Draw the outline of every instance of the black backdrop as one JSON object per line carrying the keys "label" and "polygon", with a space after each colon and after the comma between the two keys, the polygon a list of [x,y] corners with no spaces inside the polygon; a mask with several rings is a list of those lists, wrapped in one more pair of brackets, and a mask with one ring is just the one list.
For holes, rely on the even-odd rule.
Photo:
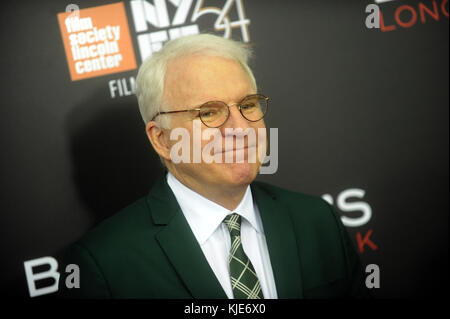
{"label": "black backdrop", "polygon": [[[371,240],[360,252],[363,264],[378,264],[381,274],[381,287],[374,292],[377,297],[387,298],[437,296],[448,283],[448,122],[449,82],[448,1],[392,1],[379,4],[384,20],[384,29],[368,29],[365,24],[365,7],[374,1],[277,1],[243,0],[250,38],[256,54],[251,64],[261,91],[273,100],[266,125],[278,129],[278,169],[275,174],[261,175],[258,179],[293,190],[331,198],[341,215],[356,219],[364,214],[363,209],[346,210],[336,205],[339,194],[350,189],[362,189],[364,196],[346,198],[347,205],[362,203],[371,210],[371,218],[366,224],[347,228],[357,247],[359,236]],[[110,97],[109,80],[134,77],[135,70],[71,82],[57,16],[70,4],[60,1],[14,1],[5,5],[1,11],[0,28],[2,51],[0,141],[1,151],[0,200],[1,295],[28,297],[23,261],[46,256],[55,256],[63,247],[79,238],[92,226],[148,192],[155,179],[162,174],[162,169],[147,140],[134,96]],[[130,2],[124,1],[137,64],[141,62]],[[214,18],[205,17],[198,21],[201,32],[224,33],[214,30]],[[424,5],[432,9],[435,4],[439,14],[438,20],[428,15],[422,22],[419,9]],[[118,2],[77,0],[76,4],[82,9]],[[416,21],[405,26],[414,16],[410,9],[398,9],[407,4],[417,15]],[[224,6],[224,1],[205,1],[205,5]],[[240,28],[233,30],[233,38],[241,40]],[[173,15],[173,7],[168,4],[169,13]]]}

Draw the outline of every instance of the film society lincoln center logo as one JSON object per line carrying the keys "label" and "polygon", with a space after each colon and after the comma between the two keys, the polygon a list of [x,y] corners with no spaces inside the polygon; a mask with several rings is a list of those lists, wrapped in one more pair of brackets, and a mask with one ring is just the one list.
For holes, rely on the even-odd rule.
{"label": "film society lincoln center logo", "polygon": [[70,74],[72,81],[80,80],[135,69],[136,67],[136,62],[130,36],[124,5],[119,3],[62,13],[57,15],[69,68]]}

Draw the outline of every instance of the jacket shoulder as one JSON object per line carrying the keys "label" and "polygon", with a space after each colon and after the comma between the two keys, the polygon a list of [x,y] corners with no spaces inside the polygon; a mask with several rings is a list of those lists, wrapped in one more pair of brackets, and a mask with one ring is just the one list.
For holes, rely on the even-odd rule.
{"label": "jacket shoulder", "polygon": [[254,186],[267,195],[265,196],[270,196],[275,200],[286,206],[291,210],[299,212],[301,211],[304,214],[316,214],[319,212],[329,214],[332,209],[331,205],[322,198],[320,196],[308,194],[306,193],[296,192],[263,182],[254,182]]}
{"label": "jacket shoulder", "polygon": [[319,196],[291,191],[280,187],[261,182],[257,182],[255,186],[258,190],[257,192],[266,196],[270,196],[278,209],[277,213],[282,214],[288,214],[297,232],[303,234],[320,234],[319,237],[323,237],[323,234],[328,234],[330,239],[336,235],[342,235],[344,229],[339,215],[332,205]]}
{"label": "jacket shoulder", "polygon": [[79,240],[79,244],[86,246],[89,246],[96,243],[100,243],[105,240],[112,241],[122,241],[135,236],[139,231],[145,227],[148,229],[152,224],[145,197],[142,197],[136,201],[109,217],[102,221],[91,229]]}

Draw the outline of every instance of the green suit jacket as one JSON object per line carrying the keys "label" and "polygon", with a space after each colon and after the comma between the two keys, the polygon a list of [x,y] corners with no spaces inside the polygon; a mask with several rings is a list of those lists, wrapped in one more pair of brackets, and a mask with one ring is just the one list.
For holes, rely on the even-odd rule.
{"label": "green suit jacket", "polygon": [[[80,271],[80,288],[66,289],[64,273],[59,282],[60,296],[82,298],[228,298],[209,265],[180,208],[165,178],[161,178],[147,195],[103,222],[66,250],[60,261],[62,272],[67,264],[78,264]],[[364,285],[365,275],[356,252],[339,217],[328,203],[321,198],[292,192],[260,182],[253,182],[251,186],[253,196],[261,215],[277,291],[279,298],[324,298],[365,297],[371,294]]]}

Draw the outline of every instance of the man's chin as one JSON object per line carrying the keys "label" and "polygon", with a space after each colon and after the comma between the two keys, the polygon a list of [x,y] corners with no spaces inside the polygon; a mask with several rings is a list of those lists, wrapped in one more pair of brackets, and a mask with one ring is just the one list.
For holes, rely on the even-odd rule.
{"label": "man's chin", "polygon": [[251,183],[256,178],[258,171],[258,164],[245,162],[243,163],[236,163],[224,164],[224,168],[227,172],[231,184],[236,185],[247,185]]}

